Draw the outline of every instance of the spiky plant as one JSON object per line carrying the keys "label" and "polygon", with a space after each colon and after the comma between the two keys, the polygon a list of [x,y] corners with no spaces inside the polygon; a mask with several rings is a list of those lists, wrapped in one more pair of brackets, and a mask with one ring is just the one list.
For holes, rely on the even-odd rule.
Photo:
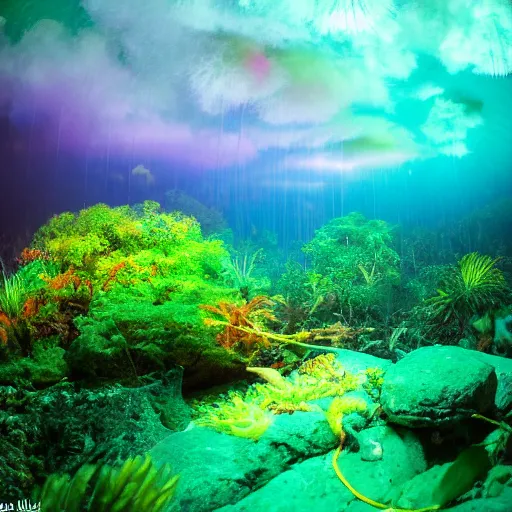
{"label": "spiky plant", "polygon": [[22,318],[24,310],[24,305],[28,295],[28,287],[24,278],[18,273],[9,276],[2,267],[2,277],[0,287],[0,344],[5,348],[10,349],[15,348],[25,355],[29,355],[32,343],[32,339],[29,327],[26,321]]}
{"label": "spiky plant", "polygon": [[259,249],[251,253],[248,249],[242,253],[238,253],[230,259],[227,265],[227,278],[232,282],[233,286],[239,289],[244,299],[247,301],[256,294],[258,290],[268,288],[268,284],[264,278],[259,278],[254,276],[256,264],[261,258],[263,253],[263,249]]}
{"label": "spiky plant", "polygon": [[157,471],[149,457],[138,456],[125,461],[121,468],[108,465],[83,465],[74,476],[54,474],[49,476],[45,483],[41,493],[40,500],[43,509],[55,512],[80,512],[84,511],[105,512],[139,512],[143,511],[160,512],[169,504],[174,495],[179,476],[171,476],[169,465],[165,465]]}
{"label": "spiky plant", "polygon": [[15,319],[22,315],[23,307],[27,295],[25,283],[18,273],[9,276],[3,271],[3,280],[2,285],[0,288],[0,309],[5,315],[11,319]]}
{"label": "spiky plant", "polygon": [[492,257],[475,252],[466,255],[459,261],[458,266],[444,279],[443,288],[438,290],[438,295],[426,301],[431,309],[430,321],[435,325],[441,325],[456,324],[462,333],[470,318],[476,314],[484,314],[489,311],[500,308],[507,297],[507,284],[502,272],[495,266],[500,258],[493,259]]}

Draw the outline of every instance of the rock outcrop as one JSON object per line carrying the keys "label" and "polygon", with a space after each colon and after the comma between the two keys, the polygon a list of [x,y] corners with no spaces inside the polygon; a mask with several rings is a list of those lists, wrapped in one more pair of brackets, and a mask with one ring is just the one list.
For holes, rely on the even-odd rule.
{"label": "rock outcrop", "polygon": [[391,422],[410,427],[440,427],[456,423],[469,418],[474,414],[485,414],[492,410],[498,386],[498,380],[494,367],[475,356],[472,352],[459,347],[447,346],[436,346],[422,348],[408,354],[389,369],[386,373],[382,390],[381,403],[383,409]]}

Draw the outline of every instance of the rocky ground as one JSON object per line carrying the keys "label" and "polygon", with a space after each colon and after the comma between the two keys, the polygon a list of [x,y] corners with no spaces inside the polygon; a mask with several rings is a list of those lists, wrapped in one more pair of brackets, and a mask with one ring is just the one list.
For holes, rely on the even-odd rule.
{"label": "rocky ground", "polygon": [[[462,450],[487,438],[496,427],[471,415],[478,414],[501,420],[512,410],[512,360],[454,347],[424,347],[409,354],[395,364],[361,353],[339,350],[337,356],[347,370],[355,373],[368,367],[381,367],[385,372],[380,401],[383,414],[370,420],[355,413],[343,419],[347,437],[339,461],[340,470],[355,489],[371,499],[397,508],[416,509],[433,505],[437,486]],[[150,452],[156,464],[170,463],[181,478],[173,508],[187,512],[221,511],[226,512],[335,511],[362,512],[376,509],[355,497],[340,480],[333,469],[332,459],[339,440],[332,432],[323,412],[296,412],[277,416],[273,424],[258,441],[234,437],[191,424],[187,430],[169,435],[155,445]],[[510,444],[505,441],[498,455],[509,454],[498,459],[486,475],[458,500],[445,508],[459,512],[510,512],[512,508],[512,473]],[[323,399],[316,402],[325,410],[332,399]]]}
{"label": "rocky ground", "polygon": [[[363,512],[377,509],[355,496],[338,477],[333,466],[333,456],[340,443],[340,436],[334,434],[326,414],[334,398],[322,398],[310,402],[317,410],[274,415],[272,424],[257,441],[225,434],[196,424],[191,419],[190,410],[181,397],[182,372],[178,368],[155,380],[147,379],[138,387],[129,388],[116,384],[92,389],[78,388],[66,381],[39,391],[23,393],[12,387],[0,387],[0,401],[6,408],[0,411],[0,494],[5,501],[26,497],[35,481],[41,481],[48,472],[73,473],[86,462],[106,461],[111,463],[148,452],[157,466],[167,463],[180,475],[176,495],[168,512],[265,512],[296,511]],[[341,473],[356,490],[369,499],[400,509],[413,510],[428,507],[439,502],[440,489],[452,480],[469,480],[471,485],[455,487],[450,491],[457,499],[450,499],[444,509],[462,512],[512,512],[512,449],[510,439],[512,416],[512,360],[457,347],[435,346],[422,348],[410,353],[394,364],[387,360],[348,350],[337,350],[336,357],[347,374],[367,376],[367,368],[380,368],[384,373],[377,395],[367,388],[349,391],[345,394],[366,402],[373,413],[348,413],[343,416],[344,443],[338,463]],[[493,454],[481,474],[474,474],[475,462],[483,452]],[[476,413],[497,423],[473,417]],[[454,463],[466,454],[465,463]]]}

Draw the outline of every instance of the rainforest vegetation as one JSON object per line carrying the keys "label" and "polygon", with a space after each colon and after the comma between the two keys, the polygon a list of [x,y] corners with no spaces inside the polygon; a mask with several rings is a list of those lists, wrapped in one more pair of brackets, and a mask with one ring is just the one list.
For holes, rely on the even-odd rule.
{"label": "rainforest vegetation", "polygon": [[[510,357],[512,350],[511,335],[506,322],[510,320],[512,248],[498,231],[483,229],[490,216],[485,211],[452,228],[453,244],[439,244],[439,232],[410,231],[354,213],[329,221],[295,254],[284,255],[271,235],[232,244],[233,237],[218,212],[202,209],[206,231],[195,217],[176,210],[166,211],[156,202],[148,201],[135,206],[111,207],[101,203],[76,213],[66,212],[53,217],[35,233],[31,245],[22,251],[12,272],[5,265],[0,288],[0,376],[3,407],[0,413],[1,463],[15,469],[9,477],[11,488],[22,492],[60,468],[75,472],[85,461],[74,452],[73,443],[84,446],[77,426],[63,434],[61,420],[49,419],[33,398],[49,389],[80,390],[80,398],[68,397],[59,405],[77,414],[80,400],[104,400],[108,386],[142,389],[183,368],[184,393],[259,376],[271,383],[248,391],[231,391],[225,410],[200,415],[205,403],[195,405],[198,424],[215,425],[229,433],[234,427],[229,414],[251,418],[251,427],[234,434],[257,439],[271,423],[268,407],[307,411],[308,388],[304,383],[321,367],[325,383],[334,360],[326,359],[303,371],[303,383],[287,384],[279,379],[314,357],[336,348],[346,348],[396,361],[412,350],[429,345],[456,345]],[[133,450],[113,450],[97,443],[86,460],[95,464],[121,454],[136,467],[144,461],[132,458],[145,451],[135,443]],[[167,429],[180,430],[175,415],[165,413],[169,406],[153,394],[150,406]],[[46,420],[44,427],[28,426],[20,413],[31,409]],[[368,393],[378,393],[380,372],[367,372]],[[161,483],[162,502],[171,497],[176,480]],[[331,382],[323,395],[315,384],[315,398],[338,394]],[[347,374],[339,386],[353,390],[358,384]],[[470,248],[459,234],[478,233]],[[52,463],[42,456],[43,448],[52,445]],[[79,474],[92,481],[95,465]],[[362,403],[337,404],[342,408],[366,408]],[[51,444],[61,435],[61,447]],[[172,197],[186,206],[185,198]]]}

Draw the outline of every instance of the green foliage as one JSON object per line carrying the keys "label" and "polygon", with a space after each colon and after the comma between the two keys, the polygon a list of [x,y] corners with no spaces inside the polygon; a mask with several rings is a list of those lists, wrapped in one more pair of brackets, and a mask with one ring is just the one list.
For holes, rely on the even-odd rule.
{"label": "green foliage", "polygon": [[2,276],[3,282],[0,286],[0,335],[1,359],[7,359],[11,356],[20,352],[24,355],[30,355],[33,339],[33,330],[27,319],[26,303],[29,298],[37,294],[45,284],[39,275],[47,268],[50,273],[53,267],[40,260],[36,260],[21,268],[16,273],[9,276],[4,272]]}
{"label": "green foliage", "polygon": [[333,219],[315,233],[315,237],[303,249],[311,258],[315,271],[324,275],[329,275],[339,280],[361,278],[360,266],[370,271],[376,265],[376,275],[382,278],[396,277],[396,264],[398,260],[398,254],[389,246],[392,242],[392,231],[386,222],[378,220],[368,220],[362,215],[358,213],[352,213],[344,217]]}
{"label": "green foliage", "polygon": [[288,260],[285,265],[285,271],[278,280],[274,291],[283,297],[283,302],[277,309],[277,316],[281,321],[285,323],[285,333],[290,334],[310,327],[308,320],[310,316],[310,312],[316,301],[308,286],[308,275],[301,264],[292,260]]}
{"label": "green foliage", "polygon": [[51,279],[55,277],[59,274],[60,265],[53,261],[46,261],[41,259],[37,259],[19,268],[17,273],[26,284],[27,288],[31,296],[36,291],[43,289],[45,286],[45,278],[49,278]]}
{"label": "green foliage", "polygon": [[193,279],[188,288],[178,290],[161,303],[155,303],[152,287],[117,288],[111,292],[102,292],[91,304],[89,316],[76,318],[76,325],[81,332],[68,349],[66,356],[74,375],[84,377],[135,380],[142,375],[178,364],[187,368],[201,360],[214,368],[228,367],[238,362],[238,356],[228,353],[217,344],[213,336],[203,324],[202,315],[198,306],[203,300],[226,296],[226,289],[205,286],[201,287]]}
{"label": "green foliage", "polygon": [[[225,286],[224,263],[230,257],[221,240],[204,240],[197,221],[178,212],[161,213],[159,204],[151,200],[131,208],[126,206],[113,208],[100,204],[74,214],[66,213],[53,217],[35,236],[33,247],[52,258],[38,274],[40,288],[33,295],[31,321],[41,333],[58,332],[71,344],[66,359],[74,373],[104,378],[137,378],[142,374],[176,363],[188,365],[201,354],[217,358],[222,351],[216,345],[213,334],[204,327],[199,304],[216,304],[223,300],[233,302],[239,299],[239,292]],[[35,261],[22,269],[28,273],[30,266],[43,263]],[[189,343],[190,352],[186,354],[185,343]],[[73,319],[82,314],[73,327]]]}
{"label": "green foliage", "polygon": [[368,368],[365,371],[367,380],[363,385],[363,388],[368,394],[374,398],[380,398],[381,391],[384,381],[384,370],[378,367]]}
{"label": "green foliage", "polygon": [[308,315],[317,319],[320,324],[337,321],[333,314],[341,315],[343,321],[349,325],[381,320],[385,313],[388,299],[393,287],[400,283],[399,264],[399,256],[391,247],[393,239],[392,230],[386,222],[378,220],[368,220],[359,213],[352,214],[332,220],[316,232],[313,240],[304,246],[303,251],[311,259],[311,269],[302,276],[297,275],[298,270],[288,266],[288,272],[281,280],[281,285],[292,291],[287,283],[292,282],[298,277],[304,286],[292,293],[291,301],[297,303],[307,303]]}
{"label": "green foliage", "polygon": [[159,203],[147,201],[140,207],[131,209],[127,206],[111,208],[102,203],[83,210],[77,214],[65,213],[54,217],[36,233],[33,244],[35,248],[47,252],[65,268],[69,266],[93,272],[99,259],[117,253],[126,256],[142,250],[156,250],[165,254],[185,242],[194,240],[198,242],[202,240],[199,226],[193,218],[184,216],[177,212],[170,214],[159,213]]}
{"label": "green foliage", "polygon": [[23,307],[27,294],[24,280],[22,279],[20,275],[14,274],[8,277],[4,272],[2,286],[0,289],[0,310],[12,319],[17,318],[22,315]]}
{"label": "green foliage", "polygon": [[446,276],[453,272],[453,267],[449,265],[429,265],[418,270],[417,276],[409,280],[405,286],[405,290],[408,297],[408,303],[414,305],[431,297],[435,294],[439,286],[440,281]]}
{"label": "green foliage", "polygon": [[8,275],[4,270],[2,273],[2,282],[0,285],[0,310],[12,320],[20,318],[23,312],[23,307],[28,296],[34,293],[43,287],[45,283],[40,276],[44,273],[48,274],[54,272],[54,265],[40,260],[36,260],[22,267],[14,274]]}
{"label": "green foliage", "polygon": [[505,286],[505,281],[502,272],[494,266],[499,259],[493,259],[488,256],[479,255],[478,253],[472,253],[463,257],[459,263],[460,267],[462,280],[466,293],[469,293],[475,303],[475,307],[480,307],[492,294],[501,292]]}
{"label": "green foliage", "polygon": [[264,259],[263,249],[259,249],[252,251],[246,248],[246,250],[238,251],[233,251],[233,255],[229,259],[224,261],[224,277],[228,285],[239,290],[246,301],[248,301],[258,295],[266,294],[270,288],[271,283],[269,278],[263,275],[260,265]]}
{"label": "green foliage", "polygon": [[144,457],[139,456],[126,460],[121,467],[88,465],[82,466],[71,479],[68,474],[60,475],[56,474],[49,476],[42,490],[40,498],[42,508],[56,512],[79,512],[83,511],[112,512],[132,512],[145,510],[155,512],[163,511],[173,498],[178,480],[178,476],[171,476],[171,471],[168,465],[164,465],[158,471],[154,466],[149,456]]}
{"label": "green foliage", "polygon": [[55,340],[50,339],[42,341],[35,345],[30,358],[28,357],[16,360],[6,363],[0,365],[0,384],[6,385],[27,383],[38,387],[51,385],[58,382],[67,376],[67,366],[64,360],[65,349],[56,346]]}
{"label": "green foliage", "polygon": [[443,477],[433,490],[432,494],[433,498],[433,503],[439,507],[443,507],[455,499],[466,493],[472,488],[476,481],[485,476],[491,466],[490,460],[485,447],[476,445],[470,447],[463,451],[449,467]]}
{"label": "green foliage", "polygon": [[0,286],[0,311],[13,320],[21,317],[23,312],[23,307],[28,297],[44,287],[45,283],[41,276],[44,275],[55,275],[55,266],[50,263],[44,262],[40,260],[36,260],[22,267],[14,274],[8,275],[3,271],[2,278],[3,282]]}
{"label": "green foliage", "polygon": [[114,320],[110,318],[105,318],[98,320],[91,316],[77,319],[76,324],[82,334],[72,343],[66,355],[67,360],[75,374],[86,376],[91,376],[107,378],[127,378],[131,376],[135,381],[138,377],[128,342],[118,328]]}
{"label": "green foliage", "polygon": [[46,225],[39,229],[34,238],[34,247],[47,252],[65,268],[72,265],[78,268],[83,268],[97,257],[123,245],[128,245],[130,236],[137,236],[136,230],[133,232],[129,229],[133,223],[133,215],[127,207],[111,208],[102,204],[98,204],[82,211],[77,215],[67,212],[53,217]]}
{"label": "green foliage", "polygon": [[434,329],[453,326],[460,335],[466,327],[471,317],[477,314],[483,315],[491,310],[499,309],[503,306],[508,294],[507,285],[502,272],[495,266],[498,260],[478,253],[470,253],[462,258],[457,265],[448,272],[441,283],[441,288],[438,289],[438,295],[426,301],[429,323]]}

